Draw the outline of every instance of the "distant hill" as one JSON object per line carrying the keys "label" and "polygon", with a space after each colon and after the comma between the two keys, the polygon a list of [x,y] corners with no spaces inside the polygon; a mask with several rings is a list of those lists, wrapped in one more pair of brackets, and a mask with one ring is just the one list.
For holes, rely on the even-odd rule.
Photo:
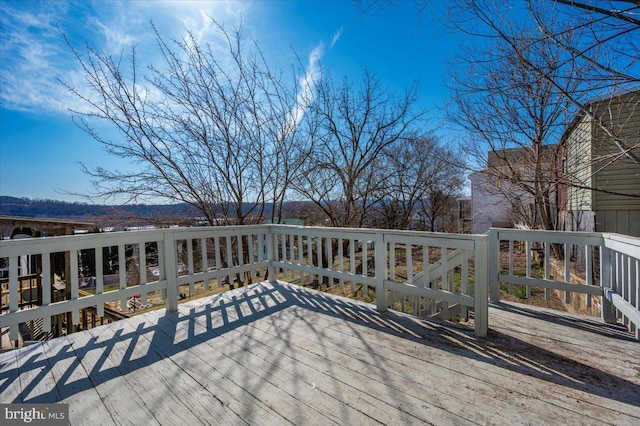
{"label": "distant hill", "polygon": [[[105,226],[147,224],[161,221],[188,224],[194,221],[182,221],[186,219],[191,219],[202,216],[197,210],[187,204],[151,205],[144,204],[120,206],[98,205],[76,202],[69,202],[46,199],[34,199],[5,196],[0,196],[0,216],[13,216],[34,218],[59,219],[92,222]],[[313,208],[311,202],[299,201],[285,202],[284,210],[287,217],[303,217]],[[266,205],[263,217],[271,217],[271,205]]]}
{"label": "distant hill", "polygon": [[186,204],[158,205],[147,205],[143,204],[119,206],[97,205],[75,202],[69,202],[45,199],[33,199],[7,196],[0,196],[0,215],[39,218],[62,219],[85,221],[94,221],[98,218],[111,217],[165,218],[170,217],[192,217],[197,216],[197,212],[190,206]]}

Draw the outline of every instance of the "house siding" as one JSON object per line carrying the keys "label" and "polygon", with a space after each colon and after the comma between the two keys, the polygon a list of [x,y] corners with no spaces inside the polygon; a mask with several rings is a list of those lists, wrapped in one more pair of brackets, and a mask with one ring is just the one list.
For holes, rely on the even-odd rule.
{"label": "house siding", "polygon": [[596,212],[595,232],[611,232],[640,237],[640,210],[601,210]]}
{"label": "house siding", "polygon": [[[591,121],[586,117],[582,117],[568,137],[567,142],[567,175],[573,177],[567,189],[567,200],[566,209],[570,211],[585,211],[592,210],[593,198],[592,191],[586,188],[592,187],[592,167],[591,163],[592,153],[592,136]],[[571,184],[585,187],[579,188],[571,185]]]}
{"label": "house siding", "polygon": [[[567,153],[566,181],[567,201],[565,209],[560,218],[563,229],[622,233],[640,237],[640,166],[636,162],[624,155],[611,137],[594,120],[582,114],[569,128],[564,137]],[[640,157],[640,89],[623,95],[593,102],[588,106],[593,115],[600,118],[607,127],[622,140],[635,156]],[[572,187],[572,185],[598,188],[599,191]]]}
{"label": "house siding", "polygon": [[[594,168],[596,172],[594,186],[611,192],[624,193],[639,196],[634,198],[605,192],[595,192],[594,210],[599,211],[605,210],[610,211],[640,211],[640,165],[623,155],[610,137],[606,135],[602,128],[594,123],[593,128],[593,140],[598,142],[593,145],[594,161]],[[634,92],[620,98],[605,102],[601,102],[594,105],[594,114],[603,118],[604,122],[613,128],[630,147],[636,145],[632,152],[640,158],[640,96],[640,92]],[[612,217],[612,213],[606,217]]]}

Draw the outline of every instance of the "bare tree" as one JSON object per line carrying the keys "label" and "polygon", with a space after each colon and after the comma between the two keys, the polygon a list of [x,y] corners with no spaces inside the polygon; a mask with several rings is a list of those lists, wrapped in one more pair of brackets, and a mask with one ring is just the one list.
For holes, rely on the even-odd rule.
{"label": "bare tree", "polygon": [[[638,166],[640,162],[638,139],[624,132],[609,119],[613,111],[602,113],[602,104],[597,114],[591,106],[592,101],[601,97],[610,98],[613,106],[618,103],[616,96],[638,88],[640,81],[640,21],[636,18],[640,8],[639,1],[618,1],[530,0],[522,10],[502,8],[502,3],[494,0],[457,0],[452,9],[452,21],[456,27],[472,35],[499,41],[510,48],[511,52],[539,79],[548,83],[557,93],[565,98],[572,111],[588,117],[603,133],[622,156]],[[561,54],[561,59],[552,70],[535,60],[527,53],[537,46],[551,46]],[[581,83],[569,86],[565,84],[567,77]],[[529,27],[523,32],[523,21]],[[638,108],[637,104],[631,107]]]}
{"label": "bare tree", "polygon": [[420,214],[423,218],[426,229],[430,231],[457,232],[457,198],[461,196],[464,183],[464,172],[466,165],[463,155],[454,153],[451,149],[439,145],[435,147],[431,159],[424,165],[430,169],[429,179],[425,183],[425,194],[420,200],[418,207]]}
{"label": "bare tree", "polygon": [[425,223],[416,223],[415,215],[419,214],[427,223],[426,229],[433,231],[437,230],[437,223],[443,223],[445,217],[451,210],[449,204],[461,191],[463,180],[462,176],[463,164],[462,159],[456,159],[452,152],[441,145],[438,139],[431,134],[398,141],[386,149],[379,170],[384,185],[381,189],[382,193],[377,197],[379,201],[374,208],[379,218],[374,225],[385,228],[404,229],[417,226],[425,227]]}
{"label": "bare tree", "polygon": [[[387,8],[392,6],[400,1],[394,0],[352,0],[358,7],[362,13],[374,14],[382,11]],[[430,0],[412,0],[412,4],[417,10],[416,16],[420,16],[426,8]]]}
{"label": "bare tree", "polygon": [[318,127],[316,133],[312,134],[314,151],[295,186],[298,192],[315,203],[325,214],[331,225],[361,227],[366,223],[373,206],[379,201],[380,189],[386,184],[377,171],[386,148],[407,137],[424,113],[416,108],[416,87],[410,87],[402,97],[387,93],[374,75],[366,71],[359,87],[346,79],[337,87],[329,76],[318,85],[314,100],[307,112]]}
{"label": "bare tree", "polygon": [[[623,94],[628,91],[637,89],[640,84],[640,20],[637,16],[640,12],[640,2],[636,0],[608,1],[597,1],[553,0],[557,6],[554,11],[560,13],[561,17],[554,17],[543,2],[529,2],[529,13],[541,33],[540,37],[552,40],[554,44],[565,51],[572,61],[588,65],[589,72],[579,75],[581,79],[592,82],[592,95],[590,101],[599,95]],[[599,127],[621,153],[638,166],[640,166],[640,157],[638,151],[638,142],[625,136],[607,118],[608,114],[597,114],[579,94],[562,90],[557,78],[538,69],[539,76],[553,84],[568,98],[577,109]],[[577,31],[579,28],[581,36],[568,42],[564,34]]]}
{"label": "bare tree", "polygon": [[[511,203],[520,220],[531,226],[541,225],[546,229],[554,229],[556,221],[553,205],[553,193],[556,181],[554,157],[561,134],[574,113],[571,102],[562,92],[589,93],[584,81],[573,77],[586,71],[568,60],[566,53],[549,40],[532,43],[524,38],[517,44],[506,42],[501,38],[494,38],[488,48],[466,51],[462,60],[465,67],[454,75],[453,89],[454,95],[448,114],[449,120],[465,130],[468,136],[464,146],[470,157],[475,159],[476,171],[483,170],[482,182],[484,191],[503,196],[504,201]],[[519,27],[511,22],[510,32],[524,34],[536,30],[525,24]],[[468,2],[466,10],[479,14],[493,22],[484,9],[469,9],[476,3]],[[533,217],[519,207],[534,204],[536,213]],[[538,70],[555,77],[556,83],[540,78]],[[574,34],[565,34],[569,39]],[[558,90],[559,81],[563,90]]]}
{"label": "bare tree", "polygon": [[[640,2],[636,0],[531,0],[507,5],[502,0],[457,0],[451,3],[448,21],[454,28],[470,36],[469,43],[480,40],[478,44],[482,46],[500,44],[522,63],[527,72],[539,80],[546,82],[558,97],[562,96],[571,116],[579,115],[588,118],[611,145],[607,158],[594,158],[585,164],[573,165],[572,171],[584,167],[597,171],[602,169],[601,164],[624,160],[625,165],[640,170],[640,139],[637,132],[629,131],[613,118],[624,94],[638,89],[640,82]],[[357,0],[362,13],[376,13],[395,4],[396,0]],[[556,50],[557,59],[551,68],[531,55],[532,49],[550,49]],[[569,176],[569,184],[605,193],[608,189],[597,185],[590,186]],[[490,52],[486,55],[473,55],[479,65],[486,67],[494,58]],[[415,0],[417,16],[421,14],[429,4],[429,0]],[[640,111],[640,104],[636,98],[623,106],[628,111]],[[637,197],[634,192],[617,192],[618,196]],[[483,74],[467,75],[472,81]],[[609,99],[610,107],[601,102],[601,98]],[[576,84],[568,85],[566,79],[572,79]],[[579,170],[580,175],[584,175],[585,170]],[[593,102],[598,101],[595,109]]]}
{"label": "bare tree", "polygon": [[[88,47],[84,55],[70,45],[84,73],[89,91],[68,85],[69,89],[89,106],[90,112],[76,111],[76,123],[102,145],[107,153],[130,160],[135,166],[129,171],[108,170],[102,167],[91,168],[84,166],[85,172],[94,179],[95,195],[103,197],[127,197],[128,202],[149,199],[188,203],[199,211],[209,224],[242,223],[262,217],[266,202],[281,203],[294,173],[307,156],[298,131],[304,118],[295,113],[301,108],[296,75],[292,76],[292,84],[287,84],[282,74],[272,70],[255,41],[247,50],[241,29],[230,31],[214,22],[226,48],[226,56],[210,45],[200,42],[191,32],[181,39],[166,39],[153,27],[161,60],[148,68],[142,77],[135,45],[127,57],[113,58]],[[119,132],[112,139],[102,135],[95,125],[104,121]]]}

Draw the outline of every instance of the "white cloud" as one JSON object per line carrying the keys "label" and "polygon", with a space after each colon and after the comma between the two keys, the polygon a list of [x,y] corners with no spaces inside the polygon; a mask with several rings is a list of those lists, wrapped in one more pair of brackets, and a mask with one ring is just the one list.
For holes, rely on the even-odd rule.
{"label": "white cloud", "polygon": [[[62,80],[88,97],[95,96],[87,88],[82,71],[63,39],[60,31],[64,31],[79,52],[83,54],[85,41],[99,52],[117,57],[123,55],[123,70],[127,70],[127,56],[132,43],[136,45],[139,69],[143,70],[147,64],[156,62],[158,52],[154,35],[149,25],[152,20],[163,36],[183,38],[187,28],[198,42],[209,43],[214,51],[220,48],[220,61],[228,52],[220,42],[221,35],[211,17],[228,29],[236,29],[251,20],[251,3],[226,1],[206,2],[150,2],[146,1],[116,2],[98,2],[91,3],[46,2],[25,3],[31,7],[10,6],[0,18],[0,33],[3,51],[0,65],[0,100],[5,108],[17,110],[66,114],[70,110],[89,112],[88,106],[65,88],[58,80]],[[298,125],[304,116],[306,103],[312,99],[315,88],[322,77],[322,58],[342,37],[343,27],[333,33],[327,48],[324,42],[317,43],[309,53],[303,75],[298,80],[298,105],[291,113],[292,122]],[[247,25],[245,29],[257,38],[256,29]],[[276,68],[287,65],[273,64]],[[150,97],[159,95],[149,92]]]}
{"label": "white cloud", "polygon": [[106,23],[97,18],[92,18],[91,20],[100,33],[104,37],[104,42],[102,44],[104,50],[108,53],[118,53],[125,49],[133,43],[137,41],[133,34],[129,33],[120,26],[110,23]]}
{"label": "white cloud", "polygon": [[3,53],[0,60],[0,98],[4,107],[19,110],[28,110],[43,106],[47,109],[56,109],[60,98],[60,89],[55,78],[62,76],[67,67],[58,26],[58,16],[65,13],[66,7],[65,2],[52,2],[31,9],[15,7],[6,7],[0,18],[1,31],[0,36]]}
{"label": "white cloud", "polygon": [[189,28],[199,41],[212,41],[213,27],[209,16],[233,26],[239,22],[242,15],[249,15],[249,4],[244,2],[220,1],[213,2],[183,1],[156,2],[146,1],[77,3],[59,1],[43,2],[3,3],[3,12],[0,16],[0,40],[2,44],[2,54],[0,58],[0,100],[4,108],[26,111],[65,113],[70,109],[84,111],[87,107],[58,81],[62,80],[84,93],[85,82],[78,64],[63,39],[60,31],[64,32],[81,54],[86,42],[99,52],[117,57],[121,54],[128,55],[131,45],[136,44],[140,68],[154,62],[153,54],[157,54],[154,35],[148,23],[153,21],[161,33],[169,37],[180,37],[184,34],[185,28]]}
{"label": "white cloud", "polygon": [[299,91],[295,110],[292,114],[293,121],[296,127],[300,123],[305,113],[307,105],[313,98],[313,93],[317,84],[320,80],[322,76],[321,60],[325,52],[323,43],[322,42],[314,48],[309,55],[306,70],[304,74],[299,81]]}
{"label": "white cloud", "polygon": [[333,37],[329,46],[329,49],[332,49],[338,41],[341,36],[343,31],[343,27],[340,27],[336,32]]}
{"label": "white cloud", "polygon": [[[300,89],[295,110],[292,114],[293,119],[296,126],[299,124],[304,116],[308,102],[313,101],[314,91],[316,86],[320,81],[322,77],[322,72],[321,61],[326,52],[323,41],[316,45],[309,54],[305,75],[300,78],[299,83]],[[337,43],[343,31],[343,27],[340,27],[333,36],[328,49],[331,50]]]}

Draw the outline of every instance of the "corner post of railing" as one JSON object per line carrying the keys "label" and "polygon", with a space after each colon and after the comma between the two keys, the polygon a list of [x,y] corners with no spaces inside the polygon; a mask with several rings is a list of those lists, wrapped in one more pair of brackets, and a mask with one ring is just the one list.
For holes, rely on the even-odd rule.
{"label": "corner post of railing", "polygon": [[274,264],[276,260],[275,255],[276,251],[274,250],[275,238],[274,240],[273,225],[268,225],[268,233],[266,234],[267,240],[267,247],[268,269],[268,276],[269,282],[274,283],[276,282],[276,269]]}
{"label": "corner post of railing", "polygon": [[375,239],[375,268],[376,290],[376,300],[377,310],[381,312],[386,311],[388,307],[387,294],[385,287],[385,280],[387,276],[387,265],[388,259],[386,242],[384,238],[384,233],[377,231]]}
{"label": "corner post of railing", "polygon": [[176,249],[174,231],[168,230],[164,232],[163,255],[165,278],[167,282],[167,296],[166,307],[167,311],[176,311],[178,306],[178,285],[177,264]]}
{"label": "corner post of railing", "polygon": [[[488,262],[488,249],[490,254],[493,250],[489,248],[491,239],[483,236],[476,239],[474,253],[475,260],[474,293],[474,305],[475,335],[478,337],[486,337],[488,329]],[[487,242],[489,239],[489,245]]]}
{"label": "corner post of railing", "polygon": [[499,254],[500,250],[499,243],[499,233],[497,229],[490,228],[487,248],[488,270],[488,283],[490,291],[490,298],[493,303],[500,303],[499,271]]}
{"label": "corner post of railing", "polygon": [[617,323],[617,320],[614,307],[611,300],[612,284],[613,276],[616,270],[615,263],[615,259],[610,248],[606,247],[606,242],[604,238],[601,247],[601,259],[600,264],[601,269],[600,273],[601,285],[603,293],[601,299],[601,314],[603,322],[613,324]]}

